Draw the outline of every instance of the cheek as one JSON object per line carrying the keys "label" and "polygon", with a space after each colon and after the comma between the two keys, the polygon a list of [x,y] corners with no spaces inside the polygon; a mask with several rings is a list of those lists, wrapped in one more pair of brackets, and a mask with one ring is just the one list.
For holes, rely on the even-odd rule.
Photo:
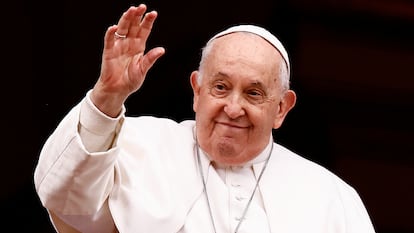
{"label": "cheek", "polygon": [[215,100],[210,100],[204,99],[204,101],[199,101],[198,107],[197,118],[203,126],[205,128],[214,128],[215,123],[218,118],[222,118],[224,113],[224,105],[219,101]]}
{"label": "cheek", "polygon": [[277,115],[276,109],[272,108],[259,108],[261,109],[257,109],[254,111],[250,111],[249,116],[250,122],[251,120],[255,126],[256,124],[256,127],[261,128],[265,130],[269,128],[273,128],[273,125]]}
{"label": "cheek", "polygon": [[201,111],[205,113],[211,112],[215,112],[218,109],[224,106],[223,101],[219,99],[215,98],[210,95],[206,93],[204,93],[198,97],[197,104],[198,111]]}
{"label": "cheek", "polygon": [[220,104],[210,101],[204,101],[206,102],[201,101],[198,105],[198,114],[205,120],[211,120],[211,119],[216,117],[219,113],[220,115],[220,111],[222,108]]}
{"label": "cheek", "polygon": [[198,97],[194,96],[193,101],[193,111],[196,112],[198,111]]}

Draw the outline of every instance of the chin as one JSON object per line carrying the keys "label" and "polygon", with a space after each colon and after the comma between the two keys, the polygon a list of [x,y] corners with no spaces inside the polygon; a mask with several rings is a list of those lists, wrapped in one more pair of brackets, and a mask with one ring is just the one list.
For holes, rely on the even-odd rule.
{"label": "chin", "polygon": [[225,142],[221,142],[216,145],[216,147],[214,151],[213,160],[217,163],[221,165],[240,165],[246,162],[242,157],[240,157],[241,152],[235,148],[234,143]]}

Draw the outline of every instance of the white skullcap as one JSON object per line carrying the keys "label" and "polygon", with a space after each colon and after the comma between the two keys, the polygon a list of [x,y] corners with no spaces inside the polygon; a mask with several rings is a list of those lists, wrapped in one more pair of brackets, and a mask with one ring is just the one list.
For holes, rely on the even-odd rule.
{"label": "white skullcap", "polygon": [[253,25],[236,25],[238,26],[233,26],[223,31],[218,33],[211,38],[208,42],[209,43],[213,40],[224,35],[225,35],[236,32],[247,32],[255,34],[261,37],[266,40],[276,48],[282,56],[287,66],[287,70],[288,76],[290,73],[290,64],[288,54],[286,50],[280,41],[271,33],[267,30],[261,27]]}

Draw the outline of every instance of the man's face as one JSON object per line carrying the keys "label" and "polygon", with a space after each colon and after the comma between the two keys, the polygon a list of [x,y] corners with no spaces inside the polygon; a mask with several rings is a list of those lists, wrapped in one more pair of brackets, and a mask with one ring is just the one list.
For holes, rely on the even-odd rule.
{"label": "man's face", "polygon": [[[270,140],[272,128],[278,128],[283,120],[284,116],[282,104],[283,100],[282,89],[279,74],[279,66],[283,61],[277,50],[270,44],[259,36],[241,33],[234,33],[216,39],[212,48],[203,65],[202,74],[195,71],[192,75],[191,80],[194,92],[194,110],[196,114],[196,124],[198,141],[201,147],[210,157],[215,162],[225,165],[236,165],[244,163],[258,155],[265,147]],[[200,86],[196,80],[198,75],[202,75],[202,80]]]}

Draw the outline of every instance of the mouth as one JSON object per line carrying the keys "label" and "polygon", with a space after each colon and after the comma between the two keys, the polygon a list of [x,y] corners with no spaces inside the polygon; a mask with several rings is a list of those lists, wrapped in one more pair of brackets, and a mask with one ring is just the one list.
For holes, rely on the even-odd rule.
{"label": "mouth", "polygon": [[245,129],[249,127],[250,126],[247,126],[243,124],[239,124],[231,122],[217,122],[217,124],[227,127],[237,129]]}

